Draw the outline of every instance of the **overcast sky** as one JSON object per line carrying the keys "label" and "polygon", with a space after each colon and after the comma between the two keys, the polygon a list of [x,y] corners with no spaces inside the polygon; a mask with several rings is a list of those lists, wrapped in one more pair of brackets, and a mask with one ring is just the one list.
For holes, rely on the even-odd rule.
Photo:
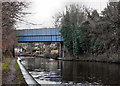
{"label": "overcast sky", "polygon": [[106,7],[108,0],[32,0],[30,5],[29,8],[25,9],[24,11],[30,12],[33,13],[24,17],[24,20],[32,23],[39,24],[37,25],[33,25],[22,22],[17,22],[17,26],[15,26],[19,29],[26,29],[41,28],[46,28],[53,27],[53,19],[52,17],[59,12],[63,12],[65,8],[65,5],[72,3],[75,3],[84,5],[88,7],[88,8],[92,8],[97,10],[100,14],[100,10],[101,11]]}

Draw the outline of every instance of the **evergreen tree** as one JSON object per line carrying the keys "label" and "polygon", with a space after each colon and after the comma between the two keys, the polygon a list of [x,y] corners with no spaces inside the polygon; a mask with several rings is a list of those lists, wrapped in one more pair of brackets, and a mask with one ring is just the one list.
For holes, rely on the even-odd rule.
{"label": "evergreen tree", "polygon": [[63,38],[64,43],[70,53],[72,54],[73,50],[73,46],[72,48],[73,45],[72,40],[73,34],[70,21],[70,16],[68,11],[66,11],[66,15],[64,17],[64,23],[63,23],[60,33],[61,31],[61,35]]}

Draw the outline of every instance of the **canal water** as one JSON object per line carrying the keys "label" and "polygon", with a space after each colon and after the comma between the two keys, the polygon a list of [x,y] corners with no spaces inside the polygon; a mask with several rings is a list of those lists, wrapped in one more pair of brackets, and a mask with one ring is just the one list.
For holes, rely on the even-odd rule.
{"label": "canal water", "polygon": [[21,57],[22,61],[21,62],[25,67],[38,83],[43,84],[76,84],[82,86],[96,85],[105,86],[120,85],[120,64],[110,63],[91,62],[83,62],[73,61],[75,62],[69,61],[65,61],[49,59],[42,58],[36,57]]}

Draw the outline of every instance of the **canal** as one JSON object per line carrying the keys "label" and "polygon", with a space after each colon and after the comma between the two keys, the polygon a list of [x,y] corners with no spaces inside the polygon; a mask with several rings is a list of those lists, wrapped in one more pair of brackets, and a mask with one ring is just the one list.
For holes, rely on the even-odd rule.
{"label": "canal", "polygon": [[22,61],[21,62],[25,67],[38,83],[43,84],[74,84],[81,85],[83,86],[84,84],[91,85],[96,84],[94,85],[110,86],[114,84],[114,85],[119,84],[120,86],[120,64],[110,63],[91,62],[87,62],[69,61],[65,61],[49,59],[37,57],[21,57]]}

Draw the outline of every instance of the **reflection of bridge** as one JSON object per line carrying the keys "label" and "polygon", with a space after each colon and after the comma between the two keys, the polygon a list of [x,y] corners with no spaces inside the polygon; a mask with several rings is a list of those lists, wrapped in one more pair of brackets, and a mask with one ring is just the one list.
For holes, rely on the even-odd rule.
{"label": "reflection of bridge", "polygon": [[17,30],[17,34],[18,42],[20,43],[35,42],[60,42],[60,49],[61,53],[60,51],[60,57],[62,55],[63,57],[62,53],[63,49],[63,41],[61,36],[60,35],[60,31],[59,33],[60,29],[61,28],[42,28],[40,29],[27,29]]}

